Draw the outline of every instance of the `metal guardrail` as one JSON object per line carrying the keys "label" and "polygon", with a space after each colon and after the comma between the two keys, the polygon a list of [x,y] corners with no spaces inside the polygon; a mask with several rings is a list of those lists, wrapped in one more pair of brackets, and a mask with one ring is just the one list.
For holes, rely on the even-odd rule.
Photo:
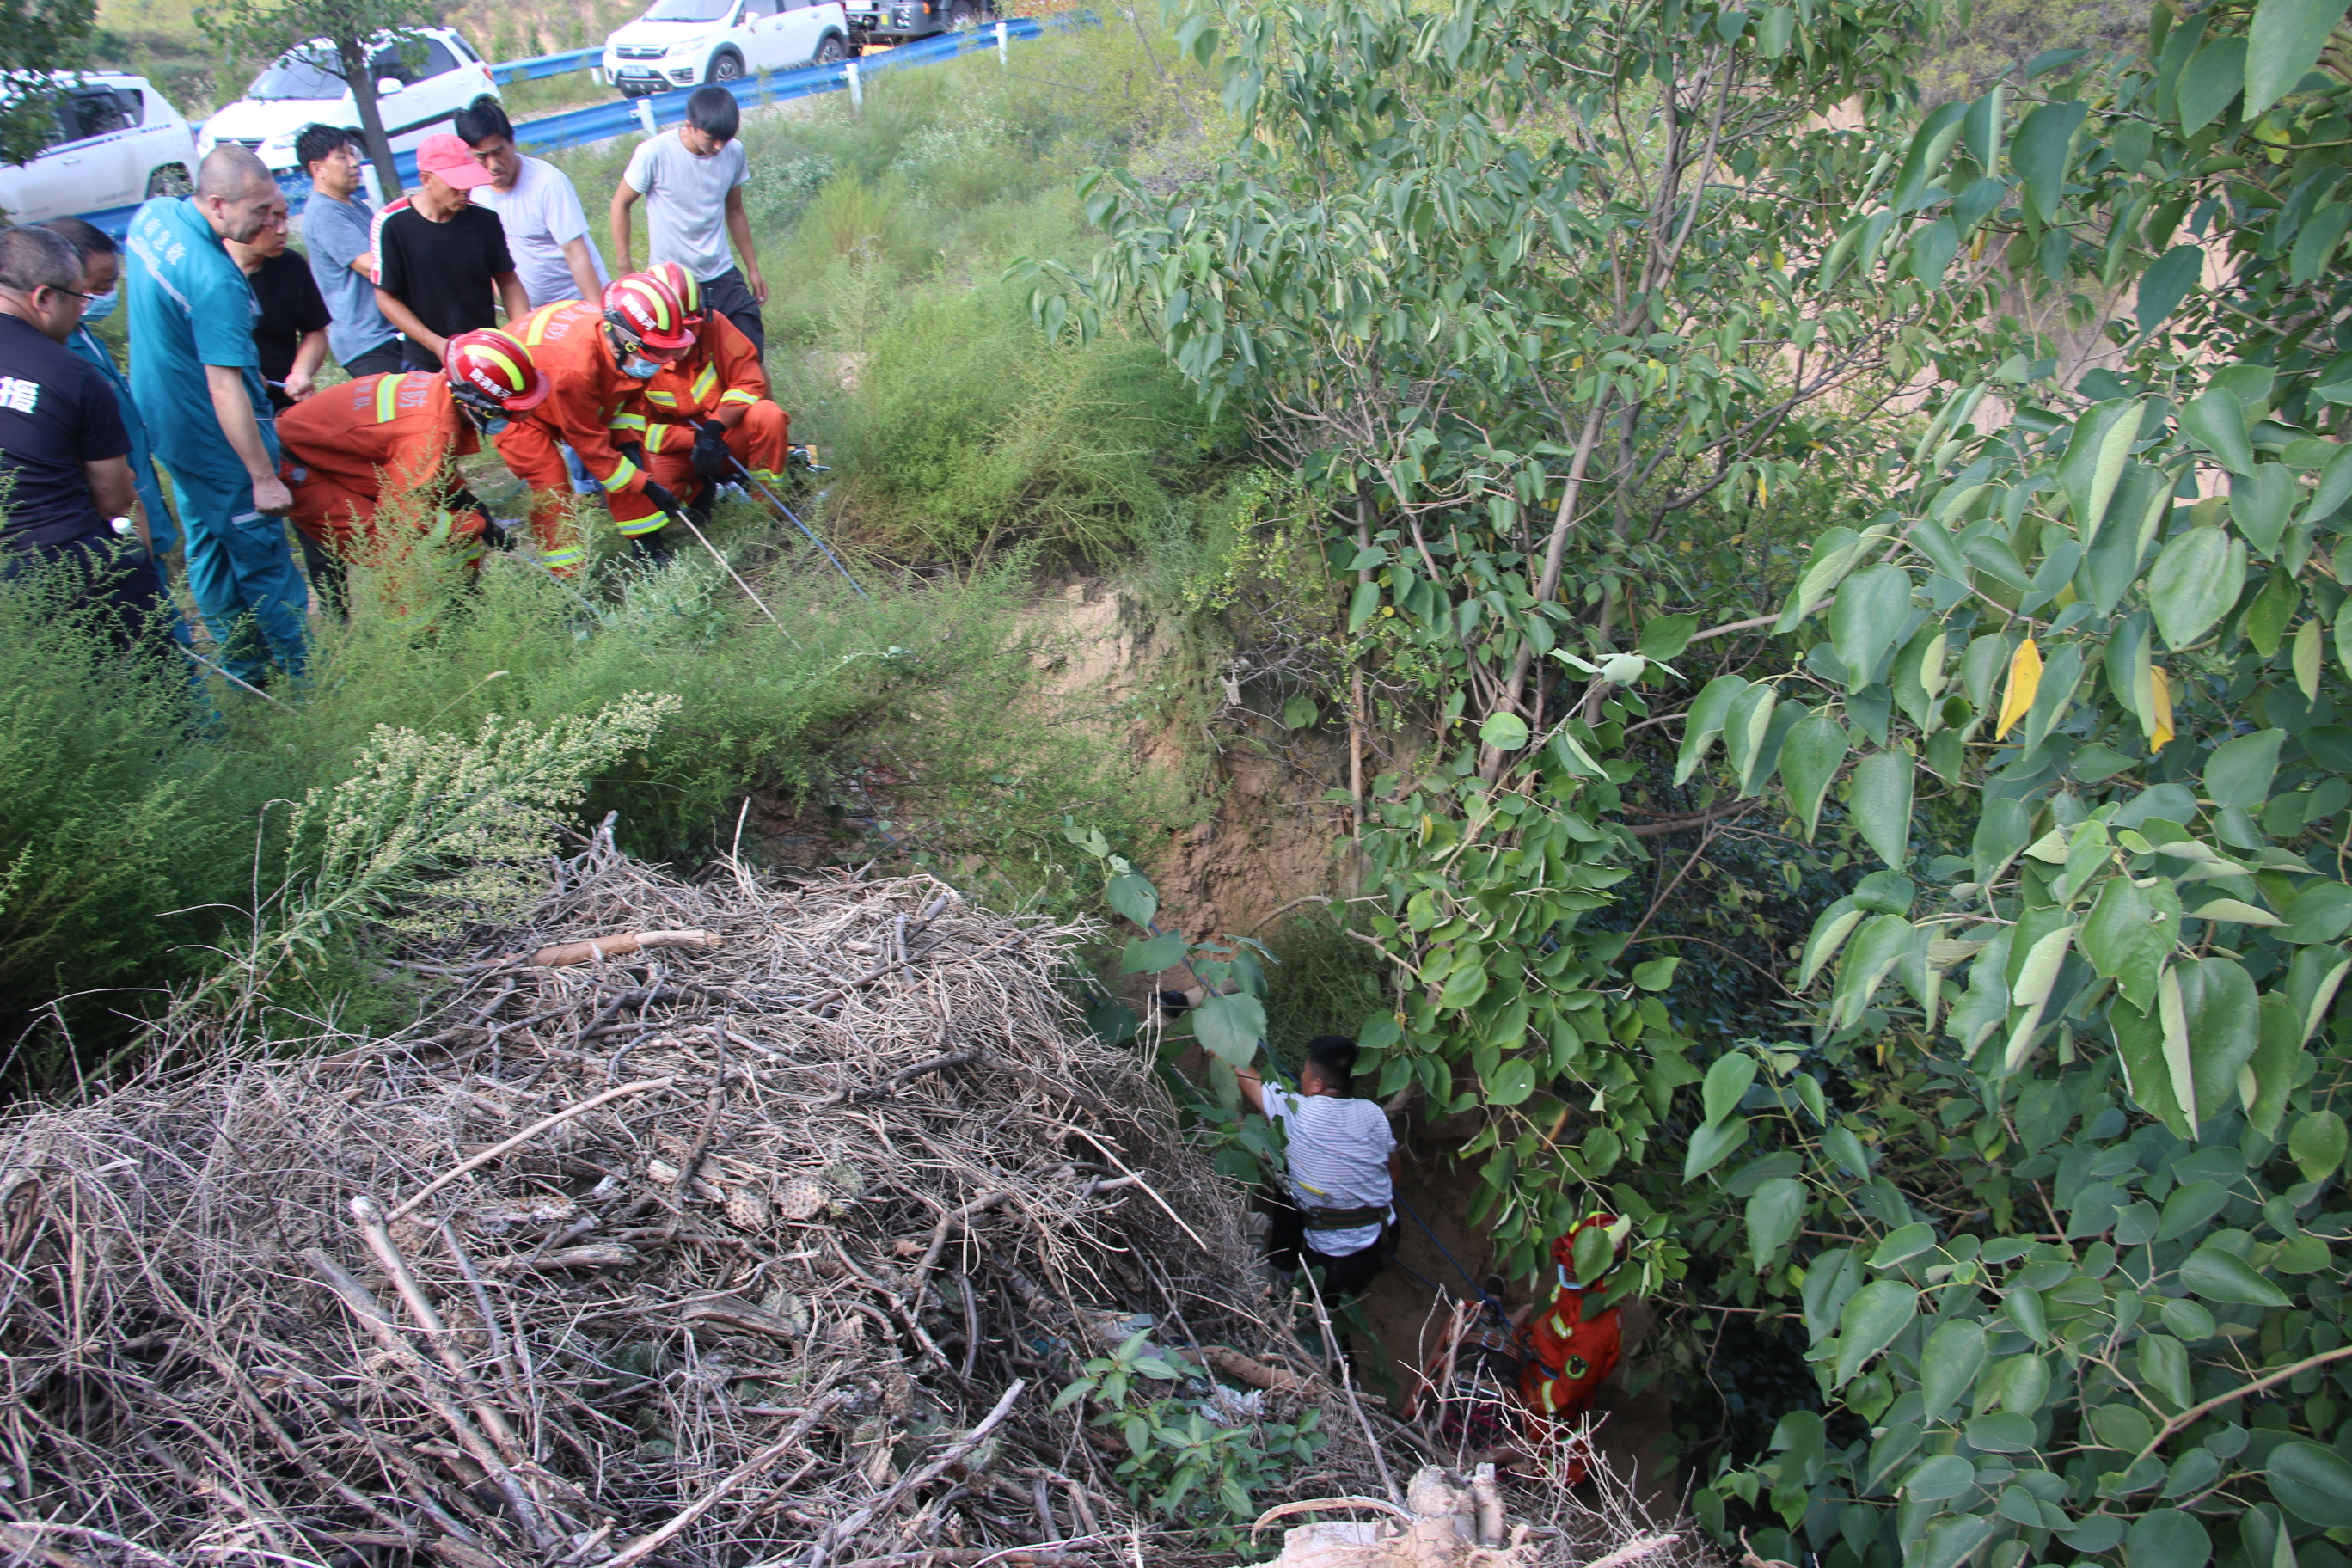
{"label": "metal guardrail", "polygon": [[[845,89],[856,95],[860,83],[882,72],[929,65],[1042,37],[1045,33],[1100,25],[1092,12],[1071,12],[1045,18],[1011,18],[969,30],[949,33],[835,64],[766,74],[722,83],[747,110]],[[595,143],[635,133],[649,135],[683,122],[691,86],[663,93],[589,106],[516,124],[516,142],[530,152],[545,152]],[[77,215],[121,240],[138,204]],[[298,172],[278,175],[292,212],[299,214],[308,198],[310,181]],[[396,153],[394,166],[405,185],[418,178],[414,152]],[[538,59],[561,60],[561,54]]]}
{"label": "metal guardrail", "polygon": [[588,69],[599,63],[603,51],[602,45],[507,61],[492,63],[488,67],[495,81],[503,84],[537,79]]}
{"label": "metal guardrail", "polygon": [[[941,35],[837,64],[751,77],[723,84],[747,110],[848,89],[854,79],[869,79],[879,72],[926,65],[998,47],[1000,30],[1006,44],[1043,37],[1047,26],[1034,18],[1010,18],[978,28]],[[667,92],[564,111],[515,126],[517,142],[529,151],[551,150],[605,141],[635,132],[649,134],[684,122],[686,104],[695,87],[682,87]],[[1057,16],[1055,25],[1071,25]]]}

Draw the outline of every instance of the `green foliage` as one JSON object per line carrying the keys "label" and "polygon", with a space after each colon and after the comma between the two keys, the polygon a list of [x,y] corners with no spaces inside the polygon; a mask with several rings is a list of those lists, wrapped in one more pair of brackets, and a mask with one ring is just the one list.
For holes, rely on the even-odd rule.
{"label": "green foliage", "polygon": [[[2158,9],[2143,65],[2044,58],[2030,80],[1905,118],[1931,11],[1468,4],[1446,11],[1212,7],[1182,28],[1253,135],[1180,198],[1105,174],[1088,190],[1111,244],[1090,271],[1039,260],[1032,308],[1049,331],[1090,337],[1139,316],[1206,397],[1238,407],[1328,506],[1327,561],[1346,572],[1348,657],[1421,699],[1441,738],[1411,777],[1381,780],[1367,844],[1396,991],[1360,1028],[1389,1091],[1416,1082],[1435,1111],[1485,1110],[1483,1220],[1518,1272],[1589,1203],[1633,1218],[1639,1263],[1619,1289],[1702,1289],[1803,1331],[1818,1408],[1784,1409],[1763,1455],[1721,1455],[1700,1511],[1770,1557],[1816,1553],[1834,1568],[2087,1559],[2150,1566],[2333,1561],[2344,1514],[2343,1173],[2352,805],[2348,612],[2352,338],[2340,329],[2352,63],[2329,0]],[[1720,821],[1758,813],[1790,842],[1833,832],[1871,874],[1821,899],[1796,964],[1808,1039],[1696,1037],[1656,958],[1633,951],[1670,900],[1612,911],[1654,837],[1695,842],[1675,880],[1706,858]],[[2060,384],[2058,327],[2103,341],[2105,366]],[[1736,541],[1757,566],[1712,578],[1691,568]],[[1772,494],[1813,485],[1828,505],[1769,519]],[[1872,405],[1907,383],[1927,398],[1899,426]],[[1859,93],[1861,122],[1831,131],[1820,111]],[[1679,818],[1646,805],[1664,790],[1701,792]],[[1682,736],[1669,784],[1654,730]]]}
{"label": "green foliage", "polygon": [[54,85],[44,73],[74,70],[88,59],[97,14],[93,0],[0,0],[0,71],[9,72],[10,81],[5,102],[0,102],[0,163],[23,163],[58,138],[56,108],[71,79]]}
{"label": "green foliage", "polygon": [[903,300],[864,334],[860,359],[829,447],[848,478],[837,511],[859,534],[925,560],[982,558],[1023,542],[1099,563],[1130,556],[1171,525],[1182,495],[1202,479],[1209,434],[1199,405],[1148,342],[1106,342],[1080,350],[1043,342],[1030,326],[1014,288],[991,281],[966,289],[924,290]]}
{"label": "green foliage", "polygon": [[[152,989],[186,972],[184,945],[208,933],[212,921],[196,908],[239,896],[251,874],[251,816],[268,796],[259,781],[243,779],[218,752],[191,740],[186,672],[160,661],[124,661],[87,614],[71,608],[79,577],[66,567],[19,575],[0,596],[0,1005],[17,1033],[33,1010],[64,994],[121,986]],[[37,1043],[32,1070],[43,1073],[57,1065]]]}
{"label": "green foliage", "polygon": [[[869,605],[810,558],[782,557],[761,588],[783,625],[770,626],[709,563],[688,556],[659,571],[615,569],[601,580],[566,586],[513,557],[492,556],[478,584],[356,573],[352,621],[319,626],[309,683],[286,708],[221,693],[226,716],[209,731],[191,724],[185,669],[124,662],[61,606],[71,584],[34,577],[0,595],[0,689],[8,698],[0,766],[12,786],[0,818],[0,1001],[18,1022],[61,993],[76,994],[60,1015],[94,1060],[119,1044],[121,1015],[135,1015],[160,989],[212,973],[234,956],[236,973],[331,992],[352,982],[351,957],[421,918],[499,921],[529,895],[519,880],[564,803],[583,796],[589,818],[617,810],[622,842],[656,858],[699,858],[729,846],[748,794],[864,810],[867,777],[887,770],[891,813],[859,856],[934,863],[976,894],[1006,905],[1071,899],[1062,816],[1079,809],[1123,832],[1168,804],[1112,748],[1066,725],[1034,694],[1032,654],[1012,620],[1016,583],[985,574],[962,588],[898,590],[877,576]],[[72,1076],[64,1040],[48,1032],[17,1066],[37,1081]],[[673,715],[653,731],[645,691]]]}
{"label": "green foliage", "polygon": [[1147,1398],[1139,1384],[1147,1381],[1199,1386],[1204,1377],[1156,1353],[1139,1332],[1107,1357],[1091,1358],[1055,1400],[1057,1410],[1086,1400],[1097,1408],[1091,1423],[1116,1434],[1129,1453],[1114,1470],[1131,1500],[1173,1523],[1196,1527],[1219,1550],[1238,1551],[1248,1545],[1248,1525],[1261,1511],[1255,1494],[1279,1486],[1325,1444],[1318,1409],[1308,1409],[1295,1422],[1241,1416],[1239,1405],[1207,1397]]}

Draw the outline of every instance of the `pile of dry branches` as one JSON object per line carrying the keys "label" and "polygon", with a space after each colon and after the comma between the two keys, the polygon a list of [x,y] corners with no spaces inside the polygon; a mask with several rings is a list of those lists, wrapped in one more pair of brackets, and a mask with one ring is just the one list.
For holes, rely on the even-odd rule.
{"label": "pile of dry branches", "polygon": [[322,1056],[260,1062],[198,1032],[179,1053],[218,1062],[0,1124],[0,1562],[587,1564],[1171,1563],[1192,1553],[1129,1504],[1115,1476],[1118,1445],[1053,1395],[1150,1316],[1160,1346],[1260,1387],[1268,1414],[1326,1402],[1330,1444],[1288,1497],[1380,1489],[1370,1422],[1318,1373],[1321,1361],[1261,1306],[1235,1196],[1181,1148],[1160,1091],[1130,1055],[1095,1044],[1052,984],[1077,931],[973,910],[932,880],[769,882],[732,866],[692,885],[625,860],[604,836],[557,875],[530,929],[406,957],[424,991],[415,1026]]}

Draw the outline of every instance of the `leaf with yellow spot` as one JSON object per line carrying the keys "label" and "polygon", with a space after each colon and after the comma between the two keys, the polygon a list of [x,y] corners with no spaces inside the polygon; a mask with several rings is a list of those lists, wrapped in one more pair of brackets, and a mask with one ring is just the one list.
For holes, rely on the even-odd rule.
{"label": "leaf with yellow spot", "polygon": [[2168,674],[2162,668],[2152,667],[2148,672],[2151,693],[2150,709],[2155,726],[2150,737],[2151,752],[2159,752],[2176,734]]}
{"label": "leaf with yellow spot", "polygon": [[1996,740],[2003,739],[2017,721],[2032,710],[2042,671],[2043,662],[2033,638],[2027,637],[2013,654],[2010,666],[2007,686],[1996,729]]}

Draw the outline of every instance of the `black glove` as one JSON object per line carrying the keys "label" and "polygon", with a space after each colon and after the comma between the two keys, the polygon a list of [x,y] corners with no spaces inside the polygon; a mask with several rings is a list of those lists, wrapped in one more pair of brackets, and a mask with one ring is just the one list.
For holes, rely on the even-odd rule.
{"label": "black glove", "polygon": [[643,492],[646,500],[666,514],[676,515],[683,510],[681,504],[674,495],[660,484],[648,479],[644,484]]}
{"label": "black glove", "polygon": [[727,444],[725,428],[716,419],[699,422],[691,454],[691,462],[694,472],[707,481],[720,481],[732,477],[734,464],[732,454]]}

